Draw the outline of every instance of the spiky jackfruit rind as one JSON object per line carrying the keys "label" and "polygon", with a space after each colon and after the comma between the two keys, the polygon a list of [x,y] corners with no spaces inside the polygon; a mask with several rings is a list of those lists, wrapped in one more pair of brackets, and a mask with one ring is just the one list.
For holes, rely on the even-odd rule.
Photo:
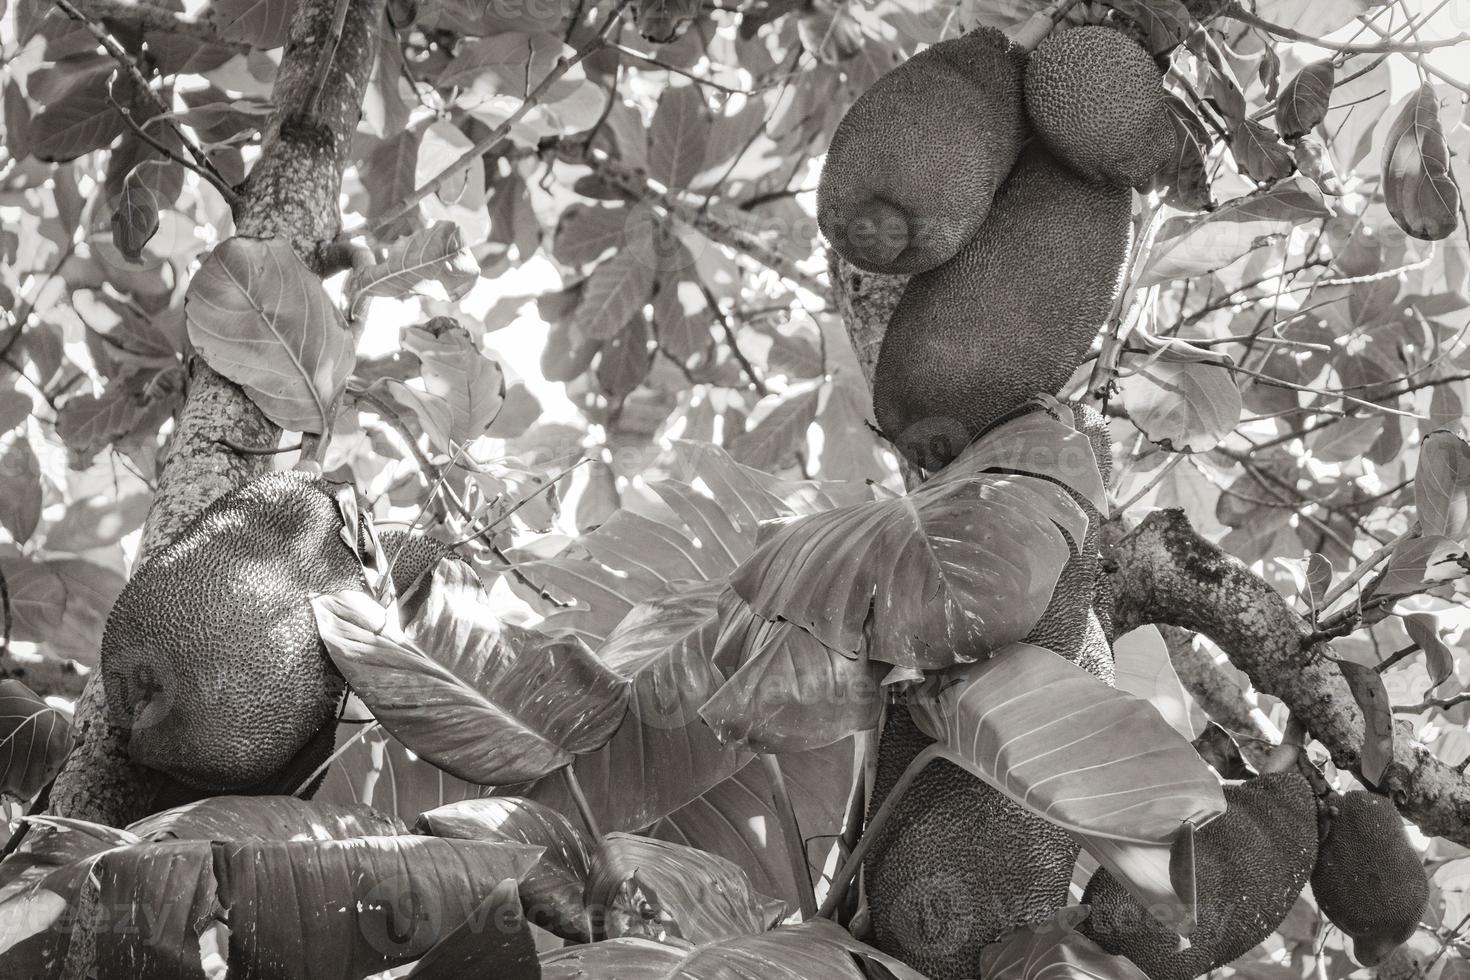
{"label": "spiky jackfruit rind", "polygon": [[818,225],[824,237],[847,261],[871,273],[911,274],[935,268],[953,256],[980,228],[1026,137],[1022,90],[1025,54],[1000,31],[982,27],[966,35],[935,44],[885,74],[851,105],[832,136],[818,189]]}
{"label": "spiky jackfruit rind", "polygon": [[1130,242],[1132,194],[1127,188],[1085,182],[1033,141],[997,195],[989,217],[974,238],[946,264],[910,279],[883,336],[873,384],[874,409],[880,429],[915,464],[934,471],[951,461],[969,441],[1037,393],[1056,394],[1078,367],[1113,306]]}
{"label": "spiky jackfruit rind", "polygon": [[[977,978],[982,948],[1017,927],[1046,920],[1065,904],[1079,845],[1069,835],[963,769],[943,760],[927,766],[910,786],[871,848],[863,870],[875,945],[935,980]],[[1097,553],[1098,514],[1089,509],[1089,531],[1062,572],[1048,608],[1026,641],[1048,646],[1111,685],[1114,667],[1110,647],[1094,608],[1099,559]],[[893,706],[881,735],[870,817],[915,755],[933,741],[916,727],[906,707]],[[1075,422],[1092,442],[1106,484],[1111,470],[1111,444],[1105,419],[1090,408],[1074,406]]]}
{"label": "spiky jackfruit rind", "polygon": [[[312,743],[331,720],[344,685],[320,642],[309,600],[318,594],[364,586],[361,565],[342,537],[343,523],[331,483],[294,472],[277,472],[255,479],[216,500],[174,541],[137,569],[108,616],[101,649],[101,666],[111,721],[127,730],[130,757],[189,786],[214,791],[246,789],[266,785]],[[394,577],[404,589],[436,548],[413,541]]]}
{"label": "spiky jackfruit rind", "polygon": [[[963,980],[979,976],[980,950],[1016,926],[1043,922],[1064,904],[1079,846],[1066,832],[1040,818],[962,768],[937,760],[919,774],[874,842],[863,867],[872,925],[872,944],[934,980]],[[914,756],[933,741],[917,728],[905,706],[892,706],[880,740],[870,818]]]}
{"label": "spiky jackfruit rind", "polygon": [[1358,790],[1344,794],[1323,840],[1311,883],[1321,912],[1353,940],[1353,956],[1365,966],[1378,965],[1415,933],[1429,901],[1429,884],[1423,863],[1407,837],[1403,822],[1392,802],[1379,794]]}
{"label": "spiky jackfruit rind", "polygon": [[1092,25],[1063,30],[1046,38],[1028,60],[1024,86],[1027,115],[1035,134],[1070,168],[1087,180],[1139,187],[1147,185],[1175,152],[1175,132],[1165,110],[1161,72],[1148,52],[1125,32],[1108,26]]}
{"label": "spiky jackfruit rind", "polygon": [[[1309,782],[1295,771],[1266,774],[1224,789],[1228,810],[1195,833],[1195,877],[1198,905],[1198,926],[1189,938],[1189,949],[1180,949],[1180,936],[1153,916],[1103,867],[1089,881],[1082,900],[1092,911],[1079,930],[1108,952],[1128,957],[1153,980],[1190,980],[1243,956],[1273,932],[1286,917],[1311,874],[1317,858],[1317,802]],[[1179,878],[1182,851],[1176,847],[1171,862],[1171,873]]]}

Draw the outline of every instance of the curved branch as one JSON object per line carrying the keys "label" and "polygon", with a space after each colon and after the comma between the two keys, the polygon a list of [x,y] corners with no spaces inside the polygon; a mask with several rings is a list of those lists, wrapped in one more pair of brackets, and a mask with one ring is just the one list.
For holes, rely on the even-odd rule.
{"label": "curved branch", "polygon": [[[1166,510],[1153,513],[1107,551],[1107,573],[1113,587],[1114,615],[1121,631],[1148,624],[1170,624],[1195,630],[1212,639],[1251,679],[1257,689],[1281,699],[1311,734],[1326,747],[1337,767],[1358,773],[1365,730],[1363,716],[1324,639],[1305,643],[1313,630],[1276,590],[1194,529],[1181,510]],[[1390,792],[1401,811],[1427,833],[1470,846],[1470,778],[1447,765],[1414,740],[1409,722],[1400,722],[1396,730],[1392,760],[1379,787]]]}

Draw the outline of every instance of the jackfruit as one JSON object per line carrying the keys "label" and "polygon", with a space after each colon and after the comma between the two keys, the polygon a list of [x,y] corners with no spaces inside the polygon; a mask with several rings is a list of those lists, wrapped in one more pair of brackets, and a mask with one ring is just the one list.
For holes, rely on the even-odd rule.
{"label": "jackfruit", "polygon": [[[935,980],[978,977],[981,949],[1016,927],[1046,920],[1065,903],[1079,846],[1069,835],[963,769],[946,761],[935,761],[918,775],[875,838],[863,867],[873,933],[872,944]],[[1111,684],[1113,672],[1111,650],[1093,606],[1098,569],[1097,542],[1098,515],[1089,508],[1090,529],[1082,546],[1065,567],[1044,617],[1025,639],[1058,652]],[[906,707],[893,705],[881,736],[870,818],[914,756],[933,741],[916,727]],[[1111,445],[1105,421],[1095,410],[1074,406],[1078,428],[1090,436],[1106,484],[1111,468]]]}
{"label": "jackfruit", "polygon": [[981,228],[995,194],[1013,166],[1026,135],[1021,87],[1026,54],[999,31],[984,28],[933,45],[882,76],[850,107],[831,137],[818,189],[818,225],[833,248],[853,265],[870,272],[910,274],[935,268],[952,257]]}
{"label": "jackfruit", "polygon": [[1379,964],[1415,933],[1428,902],[1429,886],[1422,861],[1411,845],[1398,812],[1388,798],[1364,791],[1352,791],[1343,796],[1322,843],[1319,859],[1310,881],[1322,913],[1353,940],[1353,956],[1366,967]]}
{"label": "jackfruit", "polygon": [[1147,185],[1176,150],[1175,132],[1165,107],[1161,72],[1148,52],[1129,35],[1110,27],[1095,25],[1068,29],[1048,36],[1031,56],[1025,70],[1025,105],[1031,126],[1047,147],[1071,169],[1088,180],[1135,187]]}
{"label": "jackfruit", "polygon": [[[1155,918],[1104,867],[1095,872],[1084,893],[1083,902],[1091,906],[1091,913],[1078,929],[1109,953],[1127,956],[1153,980],[1191,980],[1246,954],[1280,925],[1300,894],[1317,859],[1317,802],[1310,783],[1296,771],[1265,774],[1224,790],[1228,810],[1195,833],[1195,876],[1199,921],[1186,949],[1179,949],[1180,936]],[[1171,857],[1171,873],[1177,883],[1182,878],[1182,849],[1176,846]]]}
{"label": "jackfruit", "polygon": [[1087,183],[1033,142],[1002,187],[980,232],[949,263],[910,279],[883,336],[872,389],[879,429],[915,464],[933,470],[949,463],[970,440],[1036,393],[1055,394],[1068,381],[1109,314],[1118,291],[1131,233],[1131,192],[1125,188]]}
{"label": "jackfruit", "polygon": [[[1017,926],[1045,921],[1065,903],[1078,846],[1068,833],[1036,815],[960,767],[942,760],[931,763],[919,774],[876,837],[864,863],[864,880],[872,926],[871,944],[934,980],[962,980],[979,976],[981,949]],[[870,818],[914,756],[933,741],[914,724],[906,706],[893,705],[881,735]]]}
{"label": "jackfruit", "polygon": [[[313,595],[360,586],[364,580],[359,562],[342,539],[343,520],[328,482],[293,472],[274,472],[243,485],[212,503],[172,542],[139,567],[110,610],[101,645],[101,670],[112,722],[127,729],[129,756],[192,787],[215,791],[247,789],[267,781],[291,762],[332,719],[344,684],[319,639],[309,601]],[[388,556],[404,551],[392,570],[395,584],[403,593],[422,580],[421,572],[448,549],[430,539],[389,534],[382,538]]]}

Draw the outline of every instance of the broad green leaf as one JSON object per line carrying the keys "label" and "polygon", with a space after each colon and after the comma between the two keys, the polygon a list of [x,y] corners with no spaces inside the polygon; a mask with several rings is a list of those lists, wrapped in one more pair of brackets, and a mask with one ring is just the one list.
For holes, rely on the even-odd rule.
{"label": "broad green leaf", "polygon": [[342,389],[355,357],[344,318],[320,283],[285,240],[233,237],[216,246],[191,280],[184,303],[189,340],[213,369],[241,386],[257,405],[276,425],[295,431],[320,433],[331,423],[331,406]]}
{"label": "broad green leaf", "polygon": [[784,753],[821,748],[857,732],[872,730],[877,725],[882,703],[877,670],[864,656],[852,657],[826,647],[811,634],[788,622],[770,622],[756,615],[728,588],[720,600],[721,630],[713,657],[727,679],[713,696],[700,707],[699,714],[719,738],[751,751]]}
{"label": "broad green leaf", "polygon": [[1384,201],[1390,213],[1400,228],[1415,238],[1434,241],[1446,238],[1458,228],[1460,194],[1450,167],[1450,155],[1439,114],[1438,97],[1432,84],[1426,80],[1405,105],[1393,123],[1385,144],[1382,168]]}
{"label": "broad green leaf", "polygon": [[731,980],[738,977],[765,980],[872,980],[879,976],[896,980],[925,980],[920,973],[853,938],[845,929],[825,919],[734,938],[685,950],[642,939],[615,939],[542,954],[543,980]]}
{"label": "broad green leaf", "polygon": [[501,623],[468,568],[443,562],[435,572],[430,597],[408,633],[390,621],[385,610],[364,592],[340,592],[312,600],[322,640],[353,688],[389,731],[420,755],[460,778],[482,784],[506,784],[537,778],[565,766],[576,753],[592,751],[601,746],[620,723],[627,708],[628,685],[602,666],[581,641],[556,640]]}
{"label": "broad green leaf", "polygon": [[429,228],[391,245],[384,262],[354,270],[345,289],[349,298],[349,316],[355,319],[362,315],[367,298],[375,296],[400,298],[414,294],[426,283],[437,283],[449,301],[458,300],[475,285],[480,273],[479,265],[462,242],[458,227],[447,221],[437,221]]}
{"label": "broad green leaf", "polygon": [[674,938],[697,944],[735,938],[771,928],[784,914],[784,903],[755,892],[745,872],[735,863],[691,847],[623,833],[610,833],[593,855],[586,893],[587,905],[598,913],[597,933],[607,939],[626,937]]}
{"label": "broad green leaf", "polygon": [[944,744],[947,757],[1049,821],[1077,834],[1149,844],[1172,842],[1186,819],[1201,822],[1224,811],[1223,790],[1195,751],[1147,702],[1112,688],[1053,652],[1020,642],[1000,651],[990,660],[961,669],[936,694],[912,702],[915,720],[925,732]]}
{"label": "broad green leaf", "polygon": [[1470,443],[1451,430],[1438,430],[1427,434],[1422,443],[1414,484],[1415,501],[1418,517],[1425,534],[1445,536],[1463,542],[1470,536]]}
{"label": "broad green leaf", "polygon": [[871,660],[919,669],[935,669],[975,660],[1028,634],[1044,611],[1074,542],[1082,541],[1088,518],[1057,480],[1068,481],[1091,500],[1101,500],[1101,478],[1087,438],[1067,424],[1031,414],[1015,420],[971,446],[939,475],[905,497],[858,504],[785,523],[731,578],[731,585],[759,617],[798,625],[831,649],[854,657],[863,648]]}
{"label": "broad green leaf", "polygon": [[3,678],[0,682],[0,791],[22,800],[29,800],[55,775],[70,750],[73,738],[69,722],[63,713],[51,707],[19,680]]}
{"label": "broad green leaf", "polygon": [[539,860],[522,878],[519,889],[521,902],[531,922],[575,943],[592,941],[591,916],[585,898],[592,850],[582,833],[563,815],[535,801],[518,797],[495,797],[458,802],[423,813],[415,826],[414,832],[461,839],[518,842],[545,848]]}

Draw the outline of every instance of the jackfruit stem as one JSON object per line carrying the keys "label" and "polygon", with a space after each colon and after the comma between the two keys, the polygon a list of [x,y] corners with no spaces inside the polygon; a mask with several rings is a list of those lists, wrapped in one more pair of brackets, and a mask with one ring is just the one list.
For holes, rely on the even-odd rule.
{"label": "jackfruit stem", "polygon": [[834,877],[827,895],[816,914],[818,918],[832,918],[876,839],[896,808],[898,802],[923,769],[930,763],[943,757],[946,750],[943,743],[935,742],[917,753],[894,785],[867,825],[858,843]]}
{"label": "jackfruit stem", "polygon": [[1055,24],[1068,13],[1079,0],[1055,0],[1049,6],[1035,13],[1017,29],[1012,38],[1013,42],[1026,51],[1034,51],[1051,32]]}

